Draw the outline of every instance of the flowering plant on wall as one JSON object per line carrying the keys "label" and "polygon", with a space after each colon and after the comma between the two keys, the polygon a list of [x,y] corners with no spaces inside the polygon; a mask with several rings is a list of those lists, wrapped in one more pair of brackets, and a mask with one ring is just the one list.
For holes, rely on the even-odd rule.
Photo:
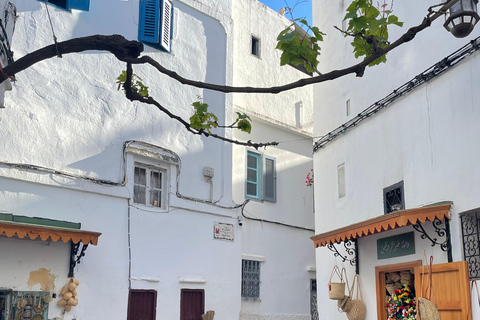
{"label": "flowering plant on wall", "polygon": [[313,169],[311,169],[311,171],[307,174],[306,179],[306,185],[307,187],[311,187],[313,185],[314,181],[314,176]]}

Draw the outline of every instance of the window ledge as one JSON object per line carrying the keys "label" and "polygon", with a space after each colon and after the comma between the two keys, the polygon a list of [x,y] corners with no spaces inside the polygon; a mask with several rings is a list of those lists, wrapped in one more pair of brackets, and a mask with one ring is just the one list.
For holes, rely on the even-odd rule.
{"label": "window ledge", "polygon": [[129,142],[126,147],[126,152],[137,154],[149,158],[157,159],[171,164],[180,165],[180,157],[175,153],[169,150],[156,146],[145,143],[134,141],[136,142]]}
{"label": "window ledge", "polygon": [[266,257],[264,256],[248,254],[242,254],[242,259],[245,260],[250,260],[264,262],[266,261]]}
{"label": "window ledge", "polygon": [[179,282],[182,283],[194,283],[201,284],[206,283],[206,279],[200,279],[184,278],[179,278]]}
{"label": "window ledge", "polygon": [[260,298],[255,299],[251,298],[242,297],[242,301],[244,302],[259,303],[263,300]]}
{"label": "window ledge", "polygon": [[134,203],[132,199],[131,202],[132,200],[131,206],[139,210],[147,212],[158,213],[168,213],[170,209],[166,208],[162,208],[145,206],[145,205],[137,203]]}

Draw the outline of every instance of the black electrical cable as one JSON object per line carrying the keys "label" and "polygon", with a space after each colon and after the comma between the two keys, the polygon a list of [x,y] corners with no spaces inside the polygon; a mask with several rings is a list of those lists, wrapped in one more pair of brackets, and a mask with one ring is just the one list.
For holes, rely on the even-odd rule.
{"label": "black electrical cable", "polygon": [[400,98],[419,86],[447,71],[452,67],[459,63],[468,56],[480,49],[480,37],[478,37],[427,69],[423,72],[399,87],[385,97],[374,103],[355,117],[343,124],[324,136],[315,143],[312,151],[315,152],[350,129],[356,126],[367,118],[388,106]]}
{"label": "black electrical cable", "polygon": [[314,232],[316,231],[313,229],[308,228],[299,226],[291,225],[275,221],[273,221],[262,219],[255,218],[246,216],[244,213],[245,206],[249,203],[250,199],[246,199],[240,206],[241,206],[241,213],[244,218],[250,220],[261,222],[269,223],[273,224],[280,225],[297,229],[309,231]]}
{"label": "black electrical cable", "polygon": [[61,176],[79,179],[106,186],[124,187],[126,184],[127,179],[126,174],[126,151],[128,146],[133,143],[147,147],[161,150],[172,155],[178,163],[176,197],[190,201],[216,206],[223,209],[237,209],[243,206],[243,204],[239,204],[232,206],[223,206],[211,201],[182,195],[179,191],[179,185],[181,166],[181,158],[174,152],[169,150],[155,145],[140,141],[132,140],[128,140],[124,142],[122,150],[122,176],[121,181],[117,182],[101,179],[99,179],[83,175],[79,175],[60,170],[30,164],[12,163],[4,161],[0,161],[0,165],[23,170],[38,171],[44,173],[59,175]]}

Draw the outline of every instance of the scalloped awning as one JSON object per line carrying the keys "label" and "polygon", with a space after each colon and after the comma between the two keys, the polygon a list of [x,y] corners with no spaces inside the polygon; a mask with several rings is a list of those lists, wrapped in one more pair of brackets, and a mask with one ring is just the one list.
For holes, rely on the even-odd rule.
{"label": "scalloped awning", "polygon": [[349,240],[353,240],[362,237],[402,227],[416,224],[418,222],[423,223],[427,221],[433,222],[435,218],[443,221],[443,218],[450,219],[450,211],[451,203],[438,205],[399,211],[357,223],[341,228],[311,237],[316,248],[331,244],[343,242]]}
{"label": "scalloped awning", "polygon": [[0,235],[6,234],[5,235],[10,238],[16,236],[21,239],[23,239],[28,236],[32,240],[39,238],[44,241],[49,240],[56,242],[60,240],[66,243],[71,241],[75,244],[81,242],[84,244],[90,244],[97,245],[99,237],[102,233],[65,228],[27,224],[21,223],[0,221]]}

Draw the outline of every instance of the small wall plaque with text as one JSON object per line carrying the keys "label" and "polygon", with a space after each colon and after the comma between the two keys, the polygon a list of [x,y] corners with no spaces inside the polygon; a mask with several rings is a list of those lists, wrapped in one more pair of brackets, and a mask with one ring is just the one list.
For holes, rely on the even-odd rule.
{"label": "small wall plaque with text", "polygon": [[217,223],[215,224],[214,225],[214,239],[219,239],[233,241],[234,239],[234,225],[232,224],[221,223]]}
{"label": "small wall plaque with text", "polygon": [[396,257],[413,254],[415,253],[414,232],[407,233],[401,234],[395,236],[379,239],[377,241],[377,259],[384,259]]}

